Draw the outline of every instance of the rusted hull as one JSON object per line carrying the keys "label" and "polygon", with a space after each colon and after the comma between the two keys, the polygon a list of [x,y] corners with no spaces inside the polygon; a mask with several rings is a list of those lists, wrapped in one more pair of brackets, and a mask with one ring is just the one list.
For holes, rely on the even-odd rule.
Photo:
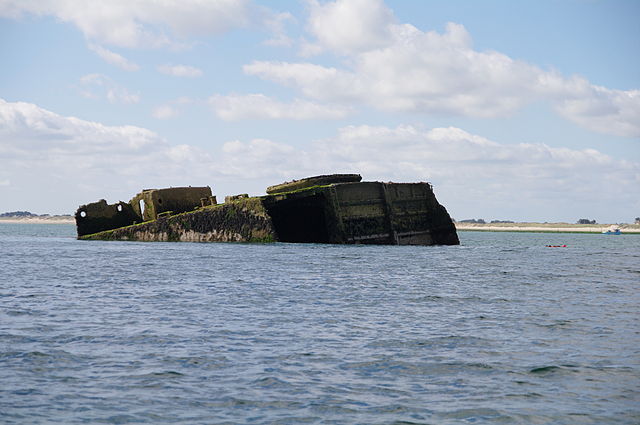
{"label": "rusted hull", "polygon": [[[459,243],[455,227],[445,208],[438,202],[429,183],[391,183],[354,181],[351,175],[339,175],[339,182],[320,185],[304,185],[305,181],[296,181],[268,188],[271,194],[260,197],[228,197],[224,205],[194,205],[192,210],[179,214],[167,213],[159,214],[155,219],[126,226],[117,226],[90,234],[81,234],[81,222],[77,223],[79,236],[83,239],[155,241],[240,242],[267,242],[274,241],[302,243],[364,244],[421,245],[455,245]],[[321,176],[315,180],[325,183],[330,176]],[[123,222],[112,218],[114,225]],[[291,191],[283,191],[292,188],[302,187]],[[349,177],[353,181],[345,182]]]}

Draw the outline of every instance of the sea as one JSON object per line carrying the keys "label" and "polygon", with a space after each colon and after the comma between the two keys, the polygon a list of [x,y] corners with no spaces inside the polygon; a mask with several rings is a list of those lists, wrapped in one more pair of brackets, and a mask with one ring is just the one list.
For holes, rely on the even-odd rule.
{"label": "sea", "polygon": [[0,424],[582,424],[640,424],[640,235],[479,232],[460,232],[461,246],[375,246],[359,245],[107,242],[76,240],[74,225],[0,223]]}

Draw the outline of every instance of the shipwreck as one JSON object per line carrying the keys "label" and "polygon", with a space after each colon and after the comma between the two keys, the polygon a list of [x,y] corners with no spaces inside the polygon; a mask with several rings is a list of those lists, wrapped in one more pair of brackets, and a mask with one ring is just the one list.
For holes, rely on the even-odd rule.
{"label": "shipwreck", "polygon": [[175,241],[208,242],[279,242],[357,244],[426,245],[458,245],[459,241],[454,224],[445,207],[439,204],[429,183],[407,183],[363,182],[359,174],[335,174],[306,178],[268,187],[264,196],[250,197],[246,194],[227,196],[224,203],[219,203],[209,187],[182,187],[159,189],[145,189],[127,202],[108,203],[104,200],[80,206],[75,214],[78,238],[86,240]]}

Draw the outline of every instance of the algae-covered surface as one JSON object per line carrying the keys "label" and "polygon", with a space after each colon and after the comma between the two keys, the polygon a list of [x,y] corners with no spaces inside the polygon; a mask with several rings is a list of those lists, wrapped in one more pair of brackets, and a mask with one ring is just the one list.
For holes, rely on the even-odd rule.
{"label": "algae-covered surface", "polygon": [[216,242],[274,242],[276,238],[271,221],[263,206],[260,198],[247,198],[220,205],[203,207],[194,211],[161,217],[155,220],[97,233],[80,237],[80,239],[93,240],[165,241]]}
{"label": "algae-covered surface", "polygon": [[[309,243],[351,243],[416,245],[459,244],[451,218],[445,208],[437,202],[431,186],[427,183],[402,183],[360,182],[360,175],[332,175],[300,180],[279,185],[276,193],[259,197],[249,197],[245,194],[225,197],[225,204],[217,205],[213,196],[199,198],[200,206],[192,206],[196,210],[175,214],[170,209],[158,214],[155,208],[152,214],[141,214],[136,208],[143,201],[108,205],[105,200],[81,206],[76,213],[79,239],[157,241],[237,242],[275,241]],[[181,188],[192,198],[172,199],[181,209],[194,203],[192,188]],[[145,196],[158,195],[154,202],[160,205],[159,193],[170,189],[142,191]],[[333,179],[347,181],[326,184]],[[163,209],[169,204],[169,199],[164,199]],[[134,223],[143,217],[147,219],[142,223]]]}

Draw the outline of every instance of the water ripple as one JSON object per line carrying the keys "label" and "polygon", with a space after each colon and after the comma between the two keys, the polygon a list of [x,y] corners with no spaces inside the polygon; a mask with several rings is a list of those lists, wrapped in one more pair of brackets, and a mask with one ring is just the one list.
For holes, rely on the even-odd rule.
{"label": "water ripple", "polygon": [[[460,247],[390,247],[360,246],[89,242],[74,240],[72,227],[6,228],[0,231],[0,408],[3,423],[298,424],[640,424],[637,401],[640,397],[638,257],[640,237],[605,238],[594,235],[463,233]],[[571,247],[561,251],[545,249],[545,245],[563,243]]]}

